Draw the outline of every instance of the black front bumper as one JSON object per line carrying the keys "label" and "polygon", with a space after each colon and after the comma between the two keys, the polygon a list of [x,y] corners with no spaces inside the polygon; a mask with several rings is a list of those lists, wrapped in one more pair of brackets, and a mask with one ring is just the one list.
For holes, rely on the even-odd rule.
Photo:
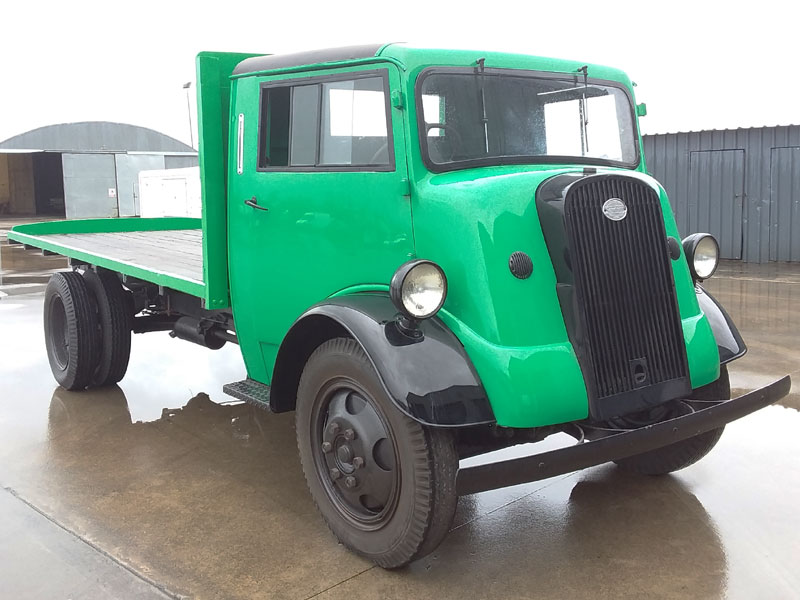
{"label": "black front bumper", "polygon": [[771,384],[743,395],[679,417],[637,429],[611,434],[592,441],[583,441],[573,446],[515,459],[459,469],[455,485],[460,496],[544,479],[650,451],[684,440],[717,428],[776,402],[788,394],[791,387],[791,378],[787,375]]}

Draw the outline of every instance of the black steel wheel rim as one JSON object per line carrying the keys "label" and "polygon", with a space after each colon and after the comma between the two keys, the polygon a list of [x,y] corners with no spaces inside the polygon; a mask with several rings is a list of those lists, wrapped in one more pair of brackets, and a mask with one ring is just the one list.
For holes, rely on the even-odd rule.
{"label": "black steel wheel rim", "polygon": [[54,296],[50,303],[49,310],[50,340],[53,357],[58,367],[63,370],[66,369],[69,363],[69,348],[67,330],[67,323],[66,312],[62,300],[58,296]]}
{"label": "black steel wheel rim", "polygon": [[356,382],[348,378],[338,378],[329,382],[320,389],[315,400],[311,423],[311,442],[316,471],[332,504],[344,518],[357,528],[367,531],[381,528],[395,512],[400,485],[400,471],[396,445],[385,417],[373,398]]}

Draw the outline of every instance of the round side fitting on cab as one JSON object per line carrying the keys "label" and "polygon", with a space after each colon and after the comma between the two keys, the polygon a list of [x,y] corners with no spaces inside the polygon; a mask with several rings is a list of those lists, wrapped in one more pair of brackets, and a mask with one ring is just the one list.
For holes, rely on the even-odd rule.
{"label": "round side fitting on cab", "polygon": [[509,269],[514,276],[519,279],[527,279],[532,274],[533,268],[532,260],[528,254],[517,250],[516,252],[512,253],[509,259]]}

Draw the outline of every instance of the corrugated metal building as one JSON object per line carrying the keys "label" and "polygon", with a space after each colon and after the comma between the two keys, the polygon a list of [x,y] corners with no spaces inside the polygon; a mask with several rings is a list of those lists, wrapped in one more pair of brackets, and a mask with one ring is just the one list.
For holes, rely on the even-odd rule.
{"label": "corrugated metal building", "polygon": [[198,165],[196,150],[180,141],[153,130],[126,124],[107,122],[83,122],[46,126],[13,137],[0,143],[0,214],[37,215],[52,215],[70,218],[137,216],[139,212],[138,173],[143,170],[180,168]]}
{"label": "corrugated metal building", "polygon": [[669,196],[681,235],[702,231],[714,234],[720,242],[722,258],[741,259],[747,262],[800,261],[800,125],[651,135],[643,137],[648,171],[664,185]]}

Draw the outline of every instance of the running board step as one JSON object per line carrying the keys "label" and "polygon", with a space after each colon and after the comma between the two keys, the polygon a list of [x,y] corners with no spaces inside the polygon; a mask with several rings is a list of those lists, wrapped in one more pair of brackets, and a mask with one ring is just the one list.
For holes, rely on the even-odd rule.
{"label": "running board step", "polygon": [[223,385],[223,392],[228,395],[263,409],[270,410],[270,386],[269,386],[248,378],[244,380]]}

